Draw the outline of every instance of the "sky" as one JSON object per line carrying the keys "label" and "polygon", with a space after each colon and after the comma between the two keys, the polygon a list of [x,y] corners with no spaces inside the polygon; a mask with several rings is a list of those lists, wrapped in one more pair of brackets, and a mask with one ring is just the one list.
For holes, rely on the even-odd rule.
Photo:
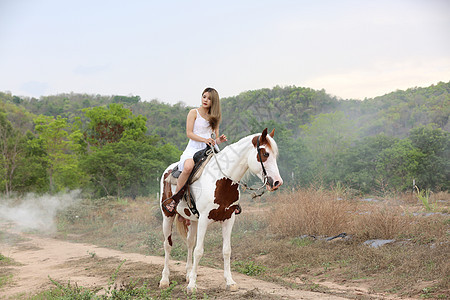
{"label": "sky", "polygon": [[202,91],[206,87],[216,87],[221,97],[235,96],[249,90],[288,86],[307,87],[326,92],[343,99],[360,99],[376,97],[400,89],[429,86],[441,81],[450,82],[450,0],[360,0],[356,1],[340,0],[230,0],[226,1],[80,0],[0,0],[0,91],[20,96],[37,97],[69,92],[107,95],[139,95],[143,101],[157,100],[172,104],[182,102],[189,106],[199,105]]}

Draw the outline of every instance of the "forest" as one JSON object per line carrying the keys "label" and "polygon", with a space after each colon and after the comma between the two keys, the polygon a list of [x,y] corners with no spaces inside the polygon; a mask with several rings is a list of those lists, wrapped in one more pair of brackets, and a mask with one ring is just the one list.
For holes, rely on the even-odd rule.
{"label": "forest", "polygon": [[[429,87],[400,90],[378,97],[361,100],[339,98],[328,94],[323,90],[292,86],[246,91],[236,96],[221,99],[223,120],[219,130],[230,138],[228,144],[252,133],[261,132],[263,128],[275,129],[275,137],[280,151],[278,165],[286,186],[293,189],[313,185],[345,187],[361,194],[375,194],[413,190],[413,181],[421,190],[444,191],[450,189],[450,139],[449,135],[450,95],[450,82],[440,82]],[[154,100],[142,100],[140,96],[128,95],[115,95],[111,96],[69,93],[35,98],[22,97],[6,92],[0,92],[0,148],[2,153],[0,168],[0,192],[5,195],[30,193],[50,193],[78,189],[93,198],[107,196],[128,197],[147,196],[158,191],[160,175],[166,166],[178,160],[188,140],[185,134],[186,115],[191,108],[180,102],[173,105]]]}

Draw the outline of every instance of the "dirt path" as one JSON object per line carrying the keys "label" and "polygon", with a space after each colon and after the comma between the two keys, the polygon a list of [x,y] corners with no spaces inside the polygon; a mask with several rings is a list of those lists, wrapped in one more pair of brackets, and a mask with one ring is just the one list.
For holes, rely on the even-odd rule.
{"label": "dirt path", "polygon": [[[49,277],[57,281],[76,283],[80,286],[87,287],[103,287],[107,285],[110,276],[121,261],[126,260],[119,273],[126,277],[152,278],[156,288],[157,280],[159,280],[164,258],[133,253],[127,253],[86,244],[72,243],[51,238],[28,234],[14,234],[14,239],[7,239],[3,238],[0,244],[0,253],[15,260],[20,265],[12,266],[13,272],[13,277],[0,291],[1,299],[15,298],[19,295],[29,295],[35,292],[44,290],[55,286],[50,282]],[[319,293],[290,289],[271,283],[262,281],[237,273],[233,274],[235,280],[239,285],[239,291],[231,293],[224,289],[223,271],[205,267],[199,267],[198,287],[202,294],[206,292],[210,299],[238,299],[242,298],[275,299],[345,299],[336,296]],[[176,277],[179,283],[183,285],[185,263],[172,261],[171,265],[172,277]]]}

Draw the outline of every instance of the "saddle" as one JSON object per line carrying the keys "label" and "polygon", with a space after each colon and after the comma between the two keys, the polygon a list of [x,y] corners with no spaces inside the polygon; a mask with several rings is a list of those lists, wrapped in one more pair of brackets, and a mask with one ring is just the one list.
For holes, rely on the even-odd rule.
{"label": "saddle", "polygon": [[[192,172],[187,182],[189,185],[199,179],[206,165],[212,157],[212,150],[208,148],[199,151],[194,154],[193,159],[195,164]],[[178,184],[177,183],[177,179],[180,175],[182,171],[179,170],[178,165],[176,165],[172,170],[171,174],[164,180],[174,185]]]}
{"label": "saddle", "polygon": [[[199,217],[199,213],[196,207],[195,200],[192,195],[189,188],[190,184],[194,182],[199,179],[205,167],[214,154],[210,148],[206,148],[199,151],[194,154],[193,159],[195,164],[191,173],[185,185],[177,193],[171,197],[178,203],[181,198],[185,199],[189,208],[193,214]],[[177,178],[180,176],[181,172],[178,168],[178,164],[172,171],[165,181],[173,185],[177,185]]]}

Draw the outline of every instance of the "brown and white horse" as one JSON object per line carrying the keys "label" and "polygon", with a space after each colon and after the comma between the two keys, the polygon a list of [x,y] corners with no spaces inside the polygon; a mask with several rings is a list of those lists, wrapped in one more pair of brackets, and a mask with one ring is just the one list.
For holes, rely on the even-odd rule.
{"label": "brown and white horse", "polygon": [[[170,213],[161,208],[163,216],[163,224],[165,259],[165,263],[160,284],[161,289],[169,286],[169,259],[172,246],[172,228],[175,217],[179,219],[176,223],[184,224],[186,241],[188,251],[186,269],[187,291],[191,292],[196,289],[197,268],[204,251],[204,239],[208,225],[214,222],[222,222],[224,272],[227,288],[231,290],[237,290],[237,284],[232,278],[230,267],[231,245],[231,234],[240,195],[239,182],[247,171],[257,175],[265,184],[268,190],[275,190],[282,185],[283,181],[279,173],[277,163],[278,147],[273,137],[274,130],[268,135],[267,128],[260,134],[254,134],[241,139],[237,142],[226,147],[212,158],[206,166],[200,178],[191,185],[191,192],[194,196],[199,217],[194,216],[187,206],[186,201],[181,201],[178,205],[176,211]],[[177,163],[173,163],[165,170],[161,180],[161,201],[171,197],[177,187],[165,180]]]}

